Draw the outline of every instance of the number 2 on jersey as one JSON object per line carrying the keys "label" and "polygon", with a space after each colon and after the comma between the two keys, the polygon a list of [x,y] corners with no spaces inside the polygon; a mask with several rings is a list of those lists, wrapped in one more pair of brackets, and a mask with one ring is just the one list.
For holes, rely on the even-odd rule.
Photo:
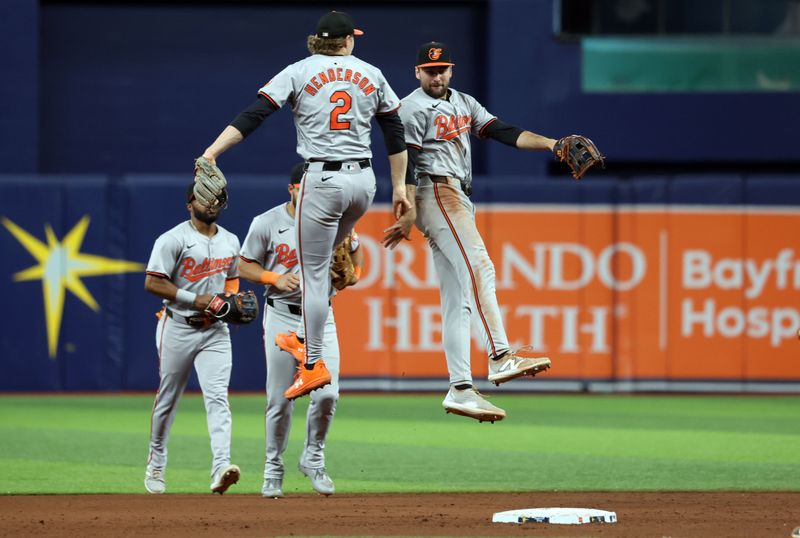
{"label": "number 2 on jersey", "polygon": [[346,113],[351,109],[352,101],[350,94],[345,91],[336,91],[331,95],[330,100],[331,102],[336,104],[330,115],[330,130],[346,130],[350,129],[350,121],[341,121],[339,116]]}

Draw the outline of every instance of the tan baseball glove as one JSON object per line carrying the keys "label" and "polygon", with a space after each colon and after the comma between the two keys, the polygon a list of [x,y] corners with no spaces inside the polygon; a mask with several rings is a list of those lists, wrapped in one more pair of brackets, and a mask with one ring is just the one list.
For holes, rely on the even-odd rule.
{"label": "tan baseball glove", "polygon": [[195,160],[195,167],[194,171],[195,177],[194,194],[197,200],[209,207],[218,206],[225,206],[228,197],[226,188],[227,182],[223,174],[220,169],[205,158],[201,156]]}
{"label": "tan baseball glove", "polygon": [[348,236],[345,240],[340,243],[334,251],[331,266],[331,277],[333,286],[338,290],[341,290],[348,286],[352,285],[356,282],[355,273],[355,268],[352,260],[351,251],[351,238]]}
{"label": "tan baseball glove", "polygon": [[605,167],[604,158],[605,158],[591,140],[581,135],[569,135],[558,140],[554,146],[553,152],[557,159],[565,163],[570,167],[572,174],[575,179],[581,179],[586,172],[594,166]]}

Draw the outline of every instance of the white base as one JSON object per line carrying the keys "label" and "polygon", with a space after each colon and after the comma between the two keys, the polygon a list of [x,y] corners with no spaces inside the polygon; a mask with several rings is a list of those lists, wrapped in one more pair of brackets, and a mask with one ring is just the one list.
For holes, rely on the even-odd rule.
{"label": "white base", "polygon": [[618,520],[615,512],[585,508],[531,508],[494,513],[492,523],[512,523],[516,524],[531,523],[572,524],[603,523],[614,523]]}

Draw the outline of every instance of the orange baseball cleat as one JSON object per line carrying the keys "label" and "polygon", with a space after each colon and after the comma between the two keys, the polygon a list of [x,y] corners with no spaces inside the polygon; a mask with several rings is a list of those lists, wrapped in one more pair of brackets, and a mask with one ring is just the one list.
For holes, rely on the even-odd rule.
{"label": "orange baseball cleat", "polygon": [[291,331],[287,333],[278,333],[275,338],[276,345],[281,349],[293,355],[294,359],[303,364],[305,361],[305,345],[300,342],[295,332]]}
{"label": "orange baseball cleat", "polygon": [[321,359],[313,364],[313,368],[309,370],[305,365],[298,365],[298,371],[294,379],[294,383],[283,393],[288,400],[292,400],[305,395],[318,388],[325,386],[331,382],[331,376],[323,360]]}

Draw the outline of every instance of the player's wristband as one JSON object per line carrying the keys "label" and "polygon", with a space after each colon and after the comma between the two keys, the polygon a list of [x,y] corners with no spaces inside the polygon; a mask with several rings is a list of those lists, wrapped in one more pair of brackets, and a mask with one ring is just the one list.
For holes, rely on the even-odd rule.
{"label": "player's wristband", "polygon": [[190,306],[193,306],[195,300],[198,294],[179,288],[176,293],[175,300],[180,303]]}
{"label": "player's wristband", "polygon": [[274,285],[277,281],[280,276],[279,274],[274,272],[268,271],[262,271],[260,278],[260,283],[267,285]]}

